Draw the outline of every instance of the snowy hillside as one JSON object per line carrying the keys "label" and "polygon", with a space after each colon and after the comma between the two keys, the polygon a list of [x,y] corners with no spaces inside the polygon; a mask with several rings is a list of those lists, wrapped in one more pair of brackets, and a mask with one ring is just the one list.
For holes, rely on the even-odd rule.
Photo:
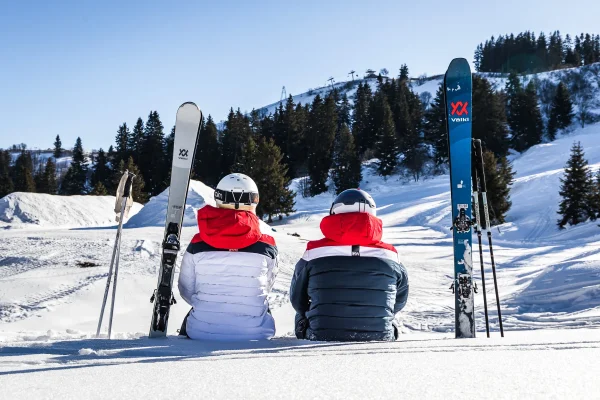
{"label": "snowy hillside", "polygon": [[[54,158],[52,151],[31,150],[27,150],[31,155],[33,160],[34,166],[34,170],[40,165],[45,165],[49,157],[50,158]],[[54,160],[56,164],[57,171],[61,170],[66,169],[70,166],[72,160],[72,156],[64,156]],[[9,153],[11,157],[11,162],[14,163],[21,153],[13,151]],[[88,157],[87,163],[90,167],[92,165]]]}
{"label": "snowy hillside", "polygon": [[[0,228],[30,228],[34,227],[53,228],[74,228],[107,226],[116,225],[114,212],[115,196],[61,196],[33,193],[14,192],[0,199]],[[143,206],[138,203],[134,203],[130,211],[129,217],[136,214]]]}
{"label": "snowy hillside", "polygon": [[[589,111],[600,113],[600,62],[592,65],[576,68],[571,68],[526,75],[521,77],[522,85],[527,85],[529,81],[534,80],[540,84],[551,83],[555,85],[561,81],[569,83],[573,79],[573,75],[582,72],[585,80],[589,82],[596,94],[595,102],[598,104]],[[414,92],[420,95],[427,92],[434,97],[439,86],[443,80],[443,75],[437,75],[430,78],[424,79],[411,79],[411,87]],[[341,95],[346,94],[352,104],[358,83],[368,83],[374,92],[377,87],[377,78],[367,78],[365,79],[356,79],[353,81],[344,81],[333,84],[333,87],[339,91]],[[299,103],[303,105],[312,103],[317,94],[325,96],[332,90],[332,86],[326,86],[315,89],[312,89],[306,92],[293,96],[294,103]],[[493,87],[497,90],[504,89],[508,78],[508,74],[494,73],[474,73],[489,80]],[[276,102],[258,109],[265,114],[272,114],[279,106],[280,102]]]}
{"label": "snowy hillside", "polygon": [[[454,298],[449,288],[453,278],[448,175],[417,182],[404,182],[397,176],[384,181],[366,164],[362,187],[372,193],[385,226],[384,239],[395,246],[410,275],[409,301],[399,317],[401,338],[395,343],[315,343],[294,339],[294,312],[289,303],[289,287],[295,264],[303,254],[307,240],[320,238],[319,222],[328,212],[334,194],[328,193],[307,200],[297,195],[296,214],[277,222],[273,234],[279,247],[279,271],[269,302],[276,324],[276,336],[272,341],[223,343],[193,342],[174,336],[189,308],[182,300],[171,308],[168,341],[146,339],[151,313],[150,295],[155,288],[167,192],[155,197],[131,219],[123,233],[119,279],[112,340],[94,338],[115,232],[113,228],[57,229],[53,225],[70,221],[70,213],[63,211],[45,225],[23,222],[60,211],[21,211],[21,206],[4,207],[15,215],[5,227],[26,225],[32,229],[5,229],[0,236],[0,382],[5,398],[143,398],[156,390],[146,379],[159,375],[173,380],[167,391],[172,398],[198,392],[209,398],[297,398],[318,397],[339,398],[402,397],[439,398],[464,394],[465,384],[456,379],[456,365],[477,365],[479,379],[475,398],[491,392],[502,398],[595,398],[600,348],[600,228],[593,222],[559,231],[555,226],[559,179],[573,141],[581,141],[592,168],[600,168],[600,125],[592,125],[551,143],[535,146],[513,160],[517,172],[508,222],[493,231],[506,338],[500,340],[491,280],[487,287],[493,339],[485,339],[481,289],[475,296],[477,339],[454,340]],[[185,245],[196,232],[194,211],[212,198],[212,190],[199,182],[191,182],[182,240]],[[88,198],[70,207],[94,214],[97,209]],[[53,204],[54,195],[41,201],[27,200],[37,206]],[[491,277],[485,240],[486,276]],[[298,371],[312,371],[305,379],[298,379]],[[265,384],[265,376],[276,378],[277,384]],[[479,266],[475,256],[475,274],[479,282]],[[175,286],[175,298],[181,298]]]}

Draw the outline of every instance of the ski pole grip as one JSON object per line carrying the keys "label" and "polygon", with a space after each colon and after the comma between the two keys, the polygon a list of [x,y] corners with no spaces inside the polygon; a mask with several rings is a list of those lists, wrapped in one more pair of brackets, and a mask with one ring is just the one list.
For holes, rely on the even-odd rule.
{"label": "ski pole grip", "polygon": [[481,188],[481,192],[487,192],[486,186],[486,182],[484,170],[484,164],[483,157],[481,139],[474,139],[475,151],[475,157],[478,165],[479,175],[479,179]]}

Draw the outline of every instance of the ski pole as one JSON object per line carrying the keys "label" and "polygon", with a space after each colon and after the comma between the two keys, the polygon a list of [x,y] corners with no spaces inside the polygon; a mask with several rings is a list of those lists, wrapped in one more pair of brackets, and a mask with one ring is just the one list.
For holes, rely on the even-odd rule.
{"label": "ski pole", "polygon": [[123,223],[127,209],[127,202],[130,195],[130,191],[134,174],[125,171],[124,175],[127,174],[127,178],[123,190],[122,196],[119,222],[108,275],[98,325],[96,335],[97,339],[99,337],[104,314],[112,277],[113,273],[113,265],[114,267],[114,277],[111,309],[109,323],[108,338],[111,339],[111,332],[114,308],[120,253],[120,248]]}
{"label": "ski pole", "polygon": [[[114,309],[116,293],[119,262],[120,254],[121,236],[119,233],[119,241],[117,251],[117,256],[115,266],[114,275],[113,290],[112,294],[111,307],[109,319],[108,334],[108,339],[111,339],[112,326]],[[123,208],[126,204],[127,198],[124,195],[123,202]],[[122,219],[119,224],[122,225]]]}
{"label": "ski pole", "polygon": [[481,221],[480,218],[478,177],[476,163],[472,162],[472,176],[473,198],[473,207],[475,215],[475,224],[477,233],[479,248],[481,275],[483,294],[484,312],[485,316],[486,330],[487,337],[490,338],[489,322],[487,300],[485,282],[484,262],[483,258],[482,241]]}
{"label": "ski pole", "polygon": [[113,272],[113,268],[118,251],[117,250],[119,246],[121,232],[122,222],[125,210],[126,209],[122,208],[121,212],[119,225],[113,249],[113,251],[106,284],[100,315],[96,334],[96,338],[99,337],[104,314],[112,277]]}
{"label": "ski pole", "polygon": [[[113,287],[111,307],[109,321],[108,334],[108,338],[111,339],[112,326],[114,310],[116,294],[117,283],[120,253],[121,238],[121,234],[119,232],[119,239],[117,251],[117,255],[115,267]],[[120,232],[122,231],[123,219],[124,213],[126,209],[127,200],[130,196],[130,190],[134,174],[127,172],[127,178],[124,189],[123,193],[122,208],[122,217],[120,218],[119,227]]]}
{"label": "ski pole", "polygon": [[475,141],[475,149],[478,166],[478,172],[481,188],[482,197],[485,222],[485,228],[487,232],[493,277],[499,322],[501,337],[504,337],[503,325],[501,311],[495,264],[493,252],[492,237],[487,198],[487,193],[485,176],[484,171],[484,164],[482,150],[481,140],[477,139]]}

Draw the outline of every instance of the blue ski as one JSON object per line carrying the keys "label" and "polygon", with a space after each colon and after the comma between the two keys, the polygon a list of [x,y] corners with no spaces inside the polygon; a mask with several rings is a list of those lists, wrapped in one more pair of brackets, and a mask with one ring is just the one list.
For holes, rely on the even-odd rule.
{"label": "blue ski", "polygon": [[454,263],[454,280],[453,287],[455,295],[455,333],[457,338],[475,338],[472,248],[472,230],[471,217],[472,185],[471,177],[472,121],[472,78],[469,64],[464,58],[457,58],[452,61],[449,66],[444,78],[445,100],[447,111],[447,128],[449,144],[450,175],[453,231]]}

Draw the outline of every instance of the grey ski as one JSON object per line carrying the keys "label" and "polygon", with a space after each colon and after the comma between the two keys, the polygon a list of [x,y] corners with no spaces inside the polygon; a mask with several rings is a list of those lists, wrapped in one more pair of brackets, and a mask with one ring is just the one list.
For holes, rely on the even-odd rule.
{"label": "grey ski", "polygon": [[172,290],[175,271],[175,264],[180,248],[180,235],[188,189],[198,137],[198,133],[202,114],[198,107],[193,102],[186,102],[179,107],[176,118],[173,160],[172,165],[168,204],[162,248],[162,255],[157,287],[150,300],[153,304],[153,311],[149,337],[166,337],[170,309],[171,305],[176,303]]}

